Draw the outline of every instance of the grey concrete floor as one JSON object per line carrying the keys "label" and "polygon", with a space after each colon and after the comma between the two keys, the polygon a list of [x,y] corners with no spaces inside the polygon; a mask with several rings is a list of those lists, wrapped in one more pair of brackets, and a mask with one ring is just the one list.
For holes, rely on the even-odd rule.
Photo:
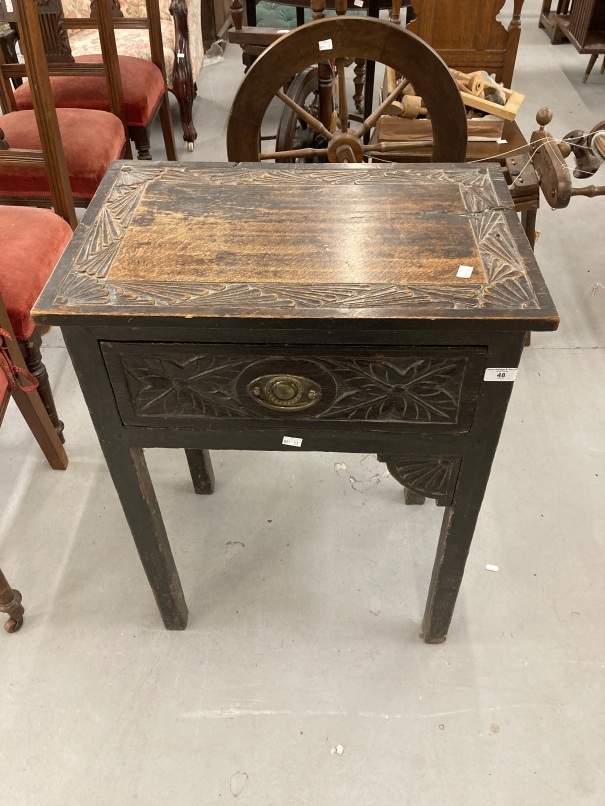
{"label": "grey concrete floor", "polygon": [[[28,616],[20,634],[0,636],[0,805],[5,806],[194,806],[237,801],[260,806],[361,804],[602,806],[605,800],[603,711],[605,703],[604,565],[605,477],[603,200],[576,199],[566,211],[540,210],[537,255],[563,320],[558,334],[538,334],[523,358],[448,642],[427,647],[418,635],[442,512],[434,506],[404,508],[401,490],[372,455],[215,452],[217,493],[205,499],[192,494],[183,451],[146,452],[190,607],[190,626],[183,634],[163,631],[59,332],[51,332],[44,352],[66,429],[70,466],[66,473],[51,472],[13,406],[0,433],[0,565],[24,596]],[[519,121],[529,136],[536,110],[547,103],[555,110],[554,134],[592,125],[605,116],[605,78],[596,71],[587,86],[580,83],[586,61],[569,44],[554,48],[536,27],[539,0],[527,0],[515,85],[528,96]],[[243,73],[237,48],[229,48],[226,61],[203,70],[196,105],[199,145],[184,159],[225,160],[224,134],[230,101]]]}

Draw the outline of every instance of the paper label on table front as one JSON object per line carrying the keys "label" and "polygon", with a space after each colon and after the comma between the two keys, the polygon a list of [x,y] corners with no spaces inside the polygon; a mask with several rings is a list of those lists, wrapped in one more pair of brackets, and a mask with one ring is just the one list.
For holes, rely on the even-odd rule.
{"label": "paper label on table front", "polygon": [[13,9],[12,0],[5,0],[5,3],[7,12],[12,13],[13,11]]}
{"label": "paper label on table front", "polygon": [[354,0],[354,5],[359,7],[363,7],[364,5],[364,0]]}
{"label": "paper label on table front", "polygon": [[473,267],[464,265],[460,265],[456,276],[460,278],[466,278],[466,279],[470,278],[473,272]]}
{"label": "paper label on table front", "polygon": [[291,446],[296,447],[302,447],[302,438],[296,438],[292,437],[284,436],[282,442],[282,444]]}
{"label": "paper label on table front", "polygon": [[319,41],[319,47],[320,51],[332,50],[333,48],[333,44],[331,39],[329,39],[325,40]]}
{"label": "paper label on table front", "polygon": [[484,377],[484,381],[507,381],[511,382],[516,379],[518,368],[486,368]]}

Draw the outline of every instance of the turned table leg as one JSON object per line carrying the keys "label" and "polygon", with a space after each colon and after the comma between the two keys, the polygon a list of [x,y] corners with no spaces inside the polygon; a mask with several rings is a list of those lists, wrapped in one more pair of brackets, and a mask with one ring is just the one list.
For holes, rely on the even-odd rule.
{"label": "turned table leg", "polygon": [[210,494],[214,492],[215,480],[214,473],[211,462],[210,454],[208,450],[203,450],[185,449],[194,488],[196,494]]}
{"label": "turned table leg", "polygon": [[0,613],[4,613],[8,615],[8,619],[4,626],[5,630],[10,633],[14,633],[22,626],[24,613],[24,609],[21,603],[22,599],[19,591],[12,589],[0,568]]}

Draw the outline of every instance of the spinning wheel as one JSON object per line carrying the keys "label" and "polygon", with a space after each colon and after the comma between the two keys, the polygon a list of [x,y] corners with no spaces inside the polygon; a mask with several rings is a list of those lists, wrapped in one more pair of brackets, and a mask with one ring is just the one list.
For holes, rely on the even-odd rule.
{"label": "spinning wheel", "polygon": [[[310,148],[316,145],[318,138],[322,136],[297,114],[294,108],[286,105],[281,116],[276,138],[276,152],[280,152]],[[288,89],[287,94],[292,100],[315,118],[319,120],[320,114],[318,68],[314,67],[298,73]],[[278,159],[278,161],[294,162],[294,157]]]}
{"label": "spinning wheel", "polygon": [[[458,88],[447,67],[435,51],[418,37],[391,23],[375,19],[339,17],[315,21],[292,31],[269,46],[248,71],[236,95],[230,114],[227,133],[227,148],[229,161],[253,162],[270,159],[284,161],[314,159],[333,162],[360,162],[375,155],[400,149],[403,143],[372,144],[367,142],[379,118],[407,85],[412,84],[426,107],[433,126],[433,162],[464,162],[467,143],[467,127],[465,109]],[[351,118],[348,108],[345,60],[351,57],[386,64],[403,77],[393,92],[355,129],[350,127]],[[294,114],[283,118],[275,152],[262,153],[260,149],[262,122],[268,107],[276,95]],[[309,105],[304,102],[314,91],[317,85],[317,98]],[[281,89],[295,76],[287,94]],[[317,64],[317,79],[312,71]]]}

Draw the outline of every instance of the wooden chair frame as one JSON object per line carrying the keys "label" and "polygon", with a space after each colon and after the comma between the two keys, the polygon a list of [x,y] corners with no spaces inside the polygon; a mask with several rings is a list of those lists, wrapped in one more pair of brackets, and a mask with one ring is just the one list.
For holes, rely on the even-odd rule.
{"label": "wooden chair frame", "polygon": [[[114,33],[109,10],[110,0],[103,0],[99,4],[98,26],[100,31],[103,56],[103,63],[59,63],[48,65],[42,36],[43,16],[57,12],[59,5],[58,0],[52,0],[42,9],[37,7],[35,0],[12,0],[15,10],[8,12],[5,0],[0,0],[0,11],[7,22],[15,22],[20,33],[20,46],[26,64],[7,64],[0,51],[0,106],[4,114],[18,111],[10,79],[27,77],[31,87],[33,105],[42,146],[42,152],[12,150],[13,155],[9,162],[25,166],[38,164],[41,156],[45,165],[51,188],[51,197],[31,194],[22,198],[0,195],[0,203],[18,205],[52,207],[75,228],[75,214],[72,221],[67,196],[71,198],[71,206],[87,207],[91,199],[72,196],[49,76],[102,76],[106,78],[111,112],[122,120],[126,141],[121,158],[133,159],[128,131],[125,121],[122,85]],[[61,196],[58,206],[52,194]],[[56,179],[54,190],[50,179],[54,175]]]}
{"label": "wooden chair frame", "polygon": [[[157,0],[146,0],[147,18],[131,19],[124,18],[120,10],[114,8],[114,2],[105,21],[115,32],[115,28],[141,28],[148,29],[152,61],[161,72],[166,90],[153,111],[147,126],[128,126],[128,135],[130,140],[134,141],[140,160],[150,160],[150,137],[152,124],[159,113],[168,161],[177,161],[176,147],[169,104],[168,89],[166,85],[167,76],[163,49],[159,7]],[[67,29],[97,29],[101,32],[102,26],[97,7],[97,0],[91,0],[91,18],[65,18],[60,0],[56,0],[51,12],[46,5],[39,10],[44,12],[44,24],[42,28],[42,35],[47,59],[52,75],[58,75],[54,71],[55,65],[78,64],[73,57],[69,40],[66,34]],[[90,71],[85,75],[91,75]]]}
{"label": "wooden chair frame", "polygon": [[[417,17],[408,27],[410,31],[418,35],[436,50],[449,67],[468,73],[483,68],[489,73],[495,73],[497,80],[503,83],[505,87],[511,87],[521,31],[521,14],[525,0],[514,0],[513,15],[506,30],[496,18],[496,12],[502,9],[505,0],[493,3],[486,0],[478,0],[474,8],[477,17],[475,27],[464,14],[460,24],[473,30],[473,40],[467,48],[444,48],[436,38],[443,33],[439,28],[439,7],[447,6],[450,0],[411,0]],[[492,39],[494,35],[502,36],[506,32],[504,48],[494,49]],[[469,10],[469,3],[465,4],[465,10]]]}
{"label": "wooden chair frame", "polygon": [[[37,388],[25,393],[18,381],[13,390],[9,386],[0,402],[0,426],[3,420],[9,400],[13,398],[50,465],[53,469],[64,470],[68,467],[68,459],[58,434]],[[10,633],[16,632],[22,626],[24,610],[20,592],[12,588],[0,568],[0,612],[9,616],[4,626],[6,631]],[[9,334],[9,340],[0,334],[0,343],[4,348],[3,353],[12,366],[25,370],[26,364],[17,344],[13,330],[1,296],[0,297],[0,328]],[[18,379],[19,375],[13,375],[13,380]]]}

